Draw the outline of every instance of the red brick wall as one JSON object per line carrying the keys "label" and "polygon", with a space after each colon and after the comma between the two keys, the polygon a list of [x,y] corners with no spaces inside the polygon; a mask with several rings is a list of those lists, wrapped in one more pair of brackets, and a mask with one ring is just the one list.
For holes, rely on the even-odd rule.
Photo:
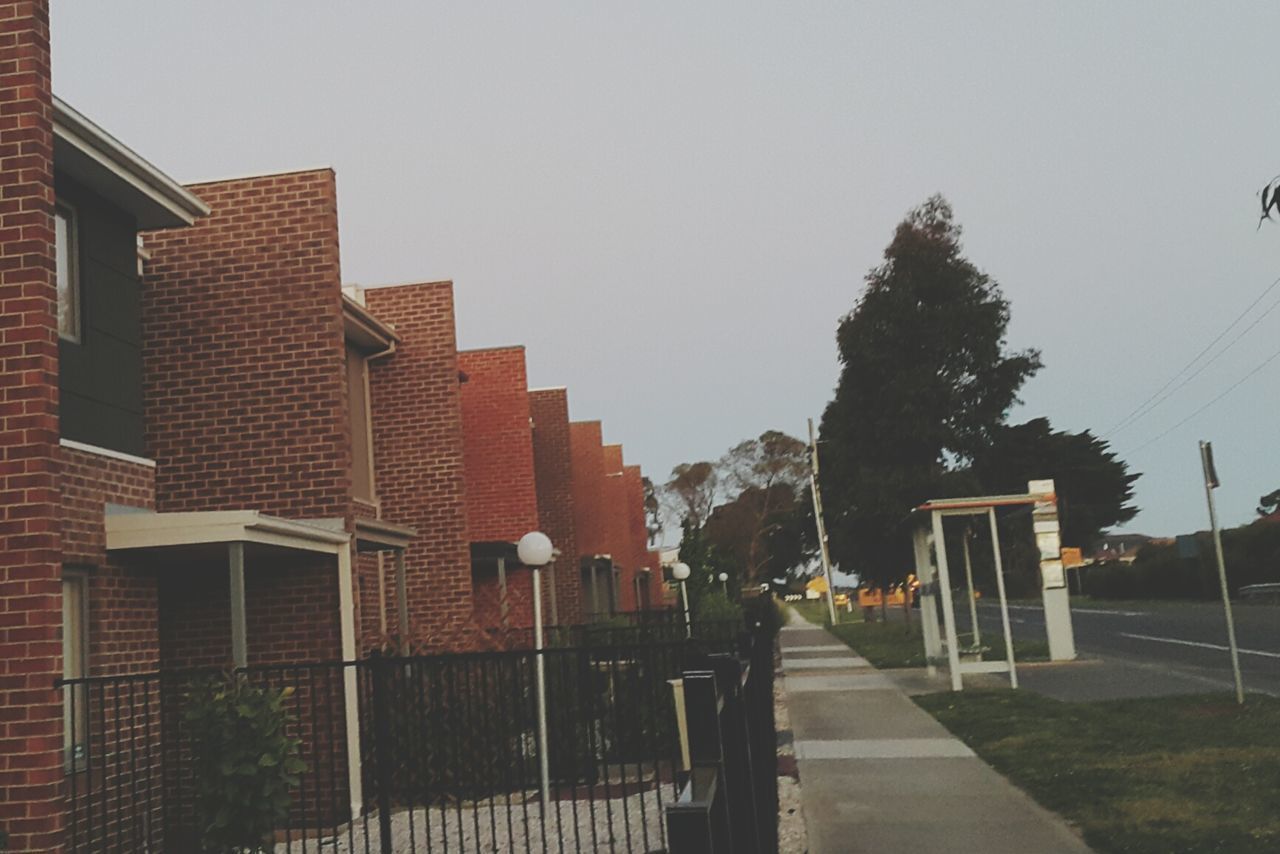
{"label": "red brick wall", "polygon": [[579,552],[575,533],[571,451],[567,391],[561,388],[529,391],[529,403],[532,420],[535,478],[540,529],[549,536],[561,553],[555,572],[556,598],[559,622],[565,626],[582,622],[581,601],[581,577],[578,568]]}
{"label": "red brick wall", "polygon": [[[332,660],[341,655],[336,560],[333,556],[304,555],[287,557],[259,555],[250,546],[246,550],[245,592],[248,665],[285,664]],[[185,559],[169,564],[157,564],[160,596],[160,627],[162,664],[165,668],[222,667],[231,664],[229,578],[227,560],[220,554],[201,560]]]}
{"label": "red brick wall", "polygon": [[602,526],[602,506],[604,483],[604,462],[601,423],[597,421],[570,422],[570,439],[574,520],[575,533],[580,557],[608,552],[607,539]]}
{"label": "red brick wall", "polygon": [[64,820],[61,801],[63,728],[61,694],[52,689],[53,679],[61,674],[61,563],[58,518],[57,450],[58,436],[58,349],[53,222],[52,117],[48,3],[41,1],[0,3],[0,240],[0,318],[0,475],[0,829],[8,834],[10,851],[56,851]]}
{"label": "red brick wall", "polygon": [[618,600],[619,609],[623,611],[635,611],[636,603],[634,580],[635,568],[630,558],[632,551],[628,524],[627,497],[623,472],[623,446],[614,444],[603,446],[604,478],[601,525],[606,539],[606,551],[612,558],[619,587]]}
{"label": "red brick wall", "polygon": [[[506,628],[529,628],[533,627],[532,570],[514,563],[506,567],[508,606]],[[486,564],[472,575],[475,588],[474,605],[475,622],[480,626],[494,628],[503,626],[501,615],[501,592],[496,569],[492,564]],[[544,624],[550,624],[549,610],[544,610]],[[550,608],[544,592],[544,608]]]}
{"label": "red brick wall", "polygon": [[145,234],[145,245],[153,255],[146,268],[143,293],[144,385],[148,454],[157,461],[157,506],[162,511],[248,508],[286,517],[351,517],[350,439],[347,407],[335,179],[330,169],[203,183],[189,188],[212,208],[212,214],[190,228]]}
{"label": "red brick wall", "polygon": [[[470,623],[472,612],[472,586],[466,511],[462,422],[452,283],[443,282],[371,289],[365,292],[365,304],[380,320],[393,325],[400,340],[393,355],[370,363],[370,377],[377,490],[386,520],[416,528],[418,535],[406,553],[411,628],[415,639],[426,640]],[[395,615],[394,604],[389,602],[389,615]],[[395,585],[388,583],[391,596]]]}
{"label": "red brick wall", "polygon": [[[506,347],[458,352],[459,366],[466,378],[461,387],[468,533],[472,542],[500,541],[513,542],[539,526],[530,408],[523,347]],[[496,626],[500,593],[496,572],[485,567],[474,575],[476,622],[482,626]],[[508,567],[508,592],[512,626],[532,612],[531,589],[526,568]]]}
{"label": "red brick wall", "polygon": [[158,589],[154,566],[127,559],[108,559],[105,548],[104,503],[154,510],[154,467],[65,447],[60,449],[60,489],[62,498],[63,562],[88,568],[89,636],[89,666],[91,676],[146,672],[155,669],[159,663]]}
{"label": "red brick wall", "polygon": [[529,404],[523,346],[458,352],[459,368],[467,377],[461,388],[468,530],[471,541],[515,541],[539,525]]}

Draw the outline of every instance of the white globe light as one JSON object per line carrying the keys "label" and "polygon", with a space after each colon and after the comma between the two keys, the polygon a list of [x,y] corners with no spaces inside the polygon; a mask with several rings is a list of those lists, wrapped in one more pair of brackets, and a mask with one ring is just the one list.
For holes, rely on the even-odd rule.
{"label": "white globe light", "polygon": [[517,556],[522,564],[532,567],[542,567],[551,561],[553,556],[553,545],[549,537],[537,530],[526,534],[520,539],[517,545]]}
{"label": "white globe light", "polygon": [[691,568],[686,564],[681,562],[673,565],[671,570],[673,578],[678,581],[683,581],[689,578],[691,573]]}
{"label": "white globe light", "polygon": [[729,577],[727,572],[722,572],[718,574],[718,579],[722,582],[726,582]]}

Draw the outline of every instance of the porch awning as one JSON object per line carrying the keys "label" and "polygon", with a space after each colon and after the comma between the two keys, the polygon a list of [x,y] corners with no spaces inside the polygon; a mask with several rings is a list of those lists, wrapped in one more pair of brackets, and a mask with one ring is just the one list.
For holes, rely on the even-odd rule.
{"label": "porch awning", "polygon": [[357,551],[364,552],[391,551],[403,551],[408,548],[412,541],[417,535],[416,529],[388,522],[384,520],[368,518],[355,518],[355,528]]}
{"label": "porch awning", "polygon": [[350,542],[350,535],[321,523],[283,519],[251,510],[163,513],[141,512],[108,512],[105,517],[107,551],[155,550],[187,546],[238,543],[266,545],[295,550],[333,554]]}

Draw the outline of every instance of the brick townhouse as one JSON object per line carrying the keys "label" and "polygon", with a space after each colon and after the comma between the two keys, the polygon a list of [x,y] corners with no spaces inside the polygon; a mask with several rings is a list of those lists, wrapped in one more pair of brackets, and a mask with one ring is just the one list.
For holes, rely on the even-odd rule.
{"label": "brick townhouse", "polygon": [[201,201],[51,93],[47,3],[0,3],[0,268],[0,389],[0,445],[4,445],[0,474],[0,827],[13,851],[62,851],[67,820],[66,762],[83,747],[81,734],[63,722],[69,692],[54,690],[58,676],[155,668],[159,662],[159,569],[127,553],[109,549],[109,518],[155,510],[157,464],[146,451],[143,400],[144,365],[137,241],[139,229],[185,228],[208,211]]}
{"label": "brick townhouse", "polygon": [[549,536],[561,553],[551,580],[554,585],[552,623],[567,625],[583,622],[582,584],[578,566],[579,547],[575,526],[575,514],[568,395],[564,387],[529,390],[529,404],[532,424],[535,473],[540,529]]}
{"label": "brick townhouse", "polygon": [[[551,601],[562,623],[610,612],[619,606],[611,567],[588,599],[574,565],[578,556],[629,552],[620,501],[636,501],[632,482],[606,507],[600,425],[581,449],[563,389],[528,391],[521,348],[457,353],[451,284],[427,283],[343,294],[334,178],[327,168],[180,186],[51,93],[47,2],[0,3],[0,447],[0,827],[12,851],[58,851],[80,819],[73,797],[76,763],[91,746],[73,711],[86,705],[85,688],[54,689],[55,679],[137,674],[208,665],[278,665],[356,657],[391,641],[411,639],[435,650],[481,643],[476,624],[499,625],[503,616],[496,558],[508,566],[507,616],[513,625],[528,624],[528,571],[515,566],[512,543],[526,531],[543,527],[564,552]],[[347,788],[329,798],[359,800],[354,689],[349,684],[332,697],[330,741],[309,745],[347,759]],[[589,486],[580,478],[580,451],[588,456]],[[117,833],[130,806],[118,795]],[[636,587],[629,605],[646,601]]]}
{"label": "brick townhouse", "polygon": [[623,446],[603,444],[601,421],[580,421],[569,424],[572,493],[584,616],[599,618],[620,612],[666,607],[661,569],[657,554],[649,551],[644,505],[643,476],[638,466],[624,466]]}
{"label": "brick townhouse", "polygon": [[527,628],[533,624],[531,572],[519,564],[514,545],[525,533],[539,529],[539,519],[533,438],[524,347],[512,346],[459,352],[466,483],[466,500],[477,623],[490,628]]}

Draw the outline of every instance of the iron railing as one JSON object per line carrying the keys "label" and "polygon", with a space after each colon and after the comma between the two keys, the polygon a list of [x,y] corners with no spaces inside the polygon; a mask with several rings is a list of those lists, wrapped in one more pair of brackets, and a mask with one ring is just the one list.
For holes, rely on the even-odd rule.
{"label": "iron railing", "polygon": [[[530,649],[247,668],[229,677],[276,690],[288,688],[286,735],[297,740],[304,769],[290,795],[287,818],[260,850],[304,854],[416,852],[657,852],[668,848],[662,813],[686,782],[668,681],[687,671],[711,667],[713,654],[736,659],[761,646],[735,624],[696,626],[691,641],[680,624],[657,620],[646,625],[575,632],[541,653],[546,673],[549,797],[545,812],[540,791],[535,681],[537,653]],[[61,680],[67,707],[67,852],[197,852],[202,851],[194,738],[187,714],[195,685],[211,676],[204,670]],[[347,738],[348,719],[358,730]]]}

